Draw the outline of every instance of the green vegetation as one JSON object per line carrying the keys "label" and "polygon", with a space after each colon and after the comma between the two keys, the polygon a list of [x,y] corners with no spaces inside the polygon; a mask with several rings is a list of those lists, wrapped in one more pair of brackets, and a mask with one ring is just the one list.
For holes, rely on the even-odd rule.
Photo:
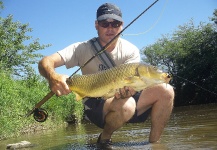
{"label": "green vegetation", "polygon": [[[47,83],[44,79],[35,73],[34,69],[32,68],[32,64],[36,64],[42,56],[39,52],[38,54],[37,51],[45,48],[51,45],[42,45],[39,43],[39,39],[34,39],[27,34],[33,31],[28,26],[28,24],[22,24],[19,22],[13,22],[13,16],[9,15],[8,17],[4,18],[0,17],[0,140],[6,138],[16,136],[23,133],[38,130],[45,128],[47,129],[57,127],[64,124],[65,121],[69,119],[77,119],[77,121],[81,120],[83,107],[81,102],[74,101],[74,95],[72,94],[58,98],[54,96],[47,102],[43,106],[48,112],[49,116],[47,121],[43,123],[39,123],[34,120],[33,117],[26,118],[25,116],[29,110],[31,110],[49,91]],[[0,0],[0,9],[3,9],[3,4]]]}
{"label": "green vegetation", "polygon": [[78,118],[78,122],[82,117],[82,109],[83,107],[81,102],[74,101],[74,95],[70,94],[67,96],[58,97],[54,96],[47,102],[42,107],[47,110],[49,115],[47,121],[43,123],[39,123],[34,120],[32,116],[28,117],[25,117],[28,111],[32,109],[49,91],[46,81],[41,80],[39,76],[35,76],[30,79],[26,80],[15,80],[11,78],[9,73],[0,72],[0,79],[1,77],[0,84],[0,140],[6,138],[19,135],[26,132],[30,132],[44,128],[48,129],[64,125],[67,116],[74,114]]}
{"label": "green vegetation", "polygon": [[[1,36],[0,45],[0,64],[1,70],[8,70],[12,71],[13,75],[19,76],[31,76],[34,72],[31,66],[32,64],[36,64],[38,62],[38,58],[42,58],[42,55],[36,52],[49,46],[51,45],[40,45],[39,43],[39,39],[34,39],[30,36],[27,35],[28,32],[32,32],[32,29],[28,27],[28,24],[22,24],[19,22],[13,22],[13,17],[14,16],[10,15],[6,18],[1,18],[0,16],[0,38]],[[28,43],[29,44],[24,44],[24,43]]]}
{"label": "green vegetation", "polygon": [[196,27],[191,19],[189,23],[182,26],[179,26],[179,30],[175,31],[171,36],[163,36],[163,38],[159,39],[156,43],[145,48],[143,51],[146,56],[145,61],[154,65],[161,67],[168,70],[173,76],[172,84],[175,88],[176,95],[175,102],[175,106],[194,104],[216,103],[217,94],[213,93],[217,91],[217,39],[217,34],[216,30],[217,24],[217,10],[214,11],[214,17],[210,19],[215,22],[206,24],[201,23]]}

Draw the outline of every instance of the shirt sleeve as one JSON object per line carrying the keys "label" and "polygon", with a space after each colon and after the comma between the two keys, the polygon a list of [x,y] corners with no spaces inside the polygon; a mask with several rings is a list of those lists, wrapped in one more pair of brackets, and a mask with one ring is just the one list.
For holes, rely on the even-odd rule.
{"label": "shirt sleeve", "polygon": [[72,44],[65,48],[57,52],[63,59],[65,63],[66,68],[71,68],[75,66],[78,66],[79,64],[78,58],[79,52],[78,48],[81,43],[74,43],[76,44]]}

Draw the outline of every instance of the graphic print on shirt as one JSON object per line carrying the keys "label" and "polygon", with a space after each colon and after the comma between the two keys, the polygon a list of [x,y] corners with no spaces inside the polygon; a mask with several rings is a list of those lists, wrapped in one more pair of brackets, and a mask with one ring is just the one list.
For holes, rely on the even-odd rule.
{"label": "graphic print on shirt", "polygon": [[99,71],[107,70],[108,68],[103,64],[99,64],[98,72]]}

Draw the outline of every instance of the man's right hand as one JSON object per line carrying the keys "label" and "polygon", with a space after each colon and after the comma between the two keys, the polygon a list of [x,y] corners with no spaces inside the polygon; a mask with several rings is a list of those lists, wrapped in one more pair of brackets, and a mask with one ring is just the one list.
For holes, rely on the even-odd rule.
{"label": "man's right hand", "polygon": [[59,67],[63,65],[64,65],[64,61],[61,56],[57,53],[56,53],[49,56],[44,57],[39,63],[38,67],[40,74],[46,78],[48,80],[51,91],[55,93],[57,96],[66,95],[70,93],[71,92],[66,82],[66,79],[69,77],[66,75],[62,75],[55,72],[55,68]]}
{"label": "man's right hand", "polygon": [[66,79],[70,76],[64,75],[63,75],[55,73],[55,75],[54,73],[51,77],[50,75],[49,82],[49,86],[52,92],[53,92],[57,95],[56,96],[66,95],[70,93],[71,93],[71,89],[70,91],[68,84],[67,86]]}

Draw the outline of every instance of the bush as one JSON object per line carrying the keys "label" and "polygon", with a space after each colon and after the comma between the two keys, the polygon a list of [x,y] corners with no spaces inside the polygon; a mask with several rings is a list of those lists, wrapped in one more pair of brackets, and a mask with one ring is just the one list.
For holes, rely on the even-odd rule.
{"label": "bush", "polygon": [[75,115],[78,120],[81,120],[82,114],[82,103],[74,100],[74,95],[70,94],[66,96],[63,96],[58,98],[54,96],[48,101],[42,107],[48,111],[49,115],[47,121],[43,123],[39,123],[34,120],[32,116],[27,118],[25,116],[29,110],[31,110],[35,105],[37,103],[49,92],[49,89],[46,81],[40,78],[40,76],[35,75],[27,80],[16,80],[11,77],[9,72],[0,72],[0,78],[4,80],[0,80],[0,140],[9,137],[17,136],[23,133],[33,131],[40,129],[56,127],[64,124],[66,117],[72,114]]}

